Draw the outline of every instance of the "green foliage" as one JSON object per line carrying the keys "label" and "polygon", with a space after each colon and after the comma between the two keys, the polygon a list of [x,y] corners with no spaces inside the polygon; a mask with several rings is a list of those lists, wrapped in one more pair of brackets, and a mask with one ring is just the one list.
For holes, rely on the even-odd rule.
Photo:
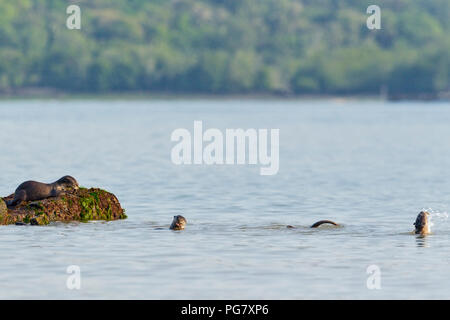
{"label": "green foliage", "polygon": [[382,15],[382,30],[368,30],[366,26],[366,8],[372,3],[368,0],[147,0],[80,0],[76,2],[81,8],[82,30],[69,30],[65,27],[67,0],[15,0],[0,2],[0,92],[13,92],[30,87],[52,88],[74,92],[150,91],[155,92],[236,93],[278,93],[317,94],[378,93],[382,87],[393,93],[432,93],[449,90],[450,68],[449,56],[450,46],[450,0],[386,0],[381,3]]}

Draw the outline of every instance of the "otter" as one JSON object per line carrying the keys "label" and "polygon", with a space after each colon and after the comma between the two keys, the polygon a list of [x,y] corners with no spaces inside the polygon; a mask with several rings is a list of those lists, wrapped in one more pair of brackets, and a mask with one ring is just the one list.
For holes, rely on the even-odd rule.
{"label": "otter", "polygon": [[414,223],[412,224],[416,227],[415,228],[414,234],[418,234],[423,236],[428,234],[431,233],[430,223],[428,218],[430,214],[426,211],[421,211],[418,215]]}
{"label": "otter", "polygon": [[[340,225],[330,220],[321,220],[317,222],[310,226],[310,228],[316,228],[323,224],[331,224],[335,226],[340,226]],[[294,226],[290,225],[288,225],[287,228],[295,228]]]}
{"label": "otter", "polygon": [[322,220],[320,221],[319,221],[310,226],[310,228],[316,228],[323,224],[331,224],[335,226],[339,226],[340,225],[330,220]]}
{"label": "otter", "polygon": [[170,229],[173,230],[183,230],[185,227],[187,223],[187,221],[183,216],[179,215],[175,216],[174,216],[173,220],[170,226]]}
{"label": "otter", "polygon": [[10,207],[12,206],[16,206],[25,201],[34,201],[41,200],[52,197],[56,197],[61,195],[70,190],[77,190],[79,187],[78,183],[75,178],[69,176],[65,176],[54,182],[49,184],[33,181],[26,181],[19,185],[15,191],[13,200],[9,201],[7,205]]}

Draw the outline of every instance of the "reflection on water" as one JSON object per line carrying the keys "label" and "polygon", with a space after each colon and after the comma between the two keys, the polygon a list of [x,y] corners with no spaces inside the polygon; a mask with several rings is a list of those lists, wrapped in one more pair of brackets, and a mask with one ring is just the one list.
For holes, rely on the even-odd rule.
{"label": "reflection on water", "polygon": [[422,235],[416,235],[416,239],[417,247],[429,247],[429,244],[427,242],[427,237],[429,237],[429,234],[428,236]]}
{"label": "reflection on water", "polygon": [[[156,299],[195,298],[271,299],[320,298],[450,298],[450,284],[442,279],[448,274],[449,223],[445,215],[450,201],[450,140],[441,138],[450,136],[450,108],[444,104],[360,102],[300,101],[171,101],[1,101],[0,138],[2,142],[0,156],[0,195],[9,195],[19,183],[29,179],[51,181],[66,174],[76,177],[81,185],[102,187],[117,195],[130,218],[121,222],[58,223],[43,227],[0,226],[0,298],[152,298]],[[191,128],[195,120],[202,120],[205,128],[280,128],[280,170],[276,176],[260,176],[256,166],[175,166],[170,162],[171,132],[178,128]],[[423,239],[411,234],[415,218],[423,207],[433,207],[433,234]],[[82,280],[81,290],[67,290],[66,283],[68,265],[80,265]],[[366,269],[370,265],[380,266],[383,286],[381,290],[368,290]],[[174,232],[168,229],[174,215],[184,215],[189,223],[183,232]],[[311,224],[325,218],[341,223],[344,227],[324,226],[310,230]]]}

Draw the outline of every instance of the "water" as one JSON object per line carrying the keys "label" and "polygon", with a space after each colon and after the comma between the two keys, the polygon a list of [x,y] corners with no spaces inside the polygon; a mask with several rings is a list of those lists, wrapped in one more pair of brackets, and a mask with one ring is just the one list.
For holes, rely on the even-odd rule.
{"label": "water", "polygon": [[[0,128],[1,153],[0,195],[7,196],[20,182],[30,179],[50,182],[66,174],[74,175],[83,187],[103,187],[116,194],[129,217],[124,221],[58,224],[40,227],[0,226],[0,298],[47,298],[70,299],[86,298],[141,299],[331,299],[450,298],[449,263],[449,222],[447,218],[450,202],[450,110],[447,103],[388,103],[365,101],[160,100],[96,101],[0,101]],[[170,159],[172,130],[179,128],[193,129],[193,120],[202,120],[204,128],[280,128],[280,171],[274,176],[259,176],[259,166],[174,166]],[[425,207],[433,210],[433,235],[423,239],[410,234],[417,214]],[[66,286],[68,265],[78,265],[81,269],[81,290],[69,290]],[[381,273],[381,290],[369,290],[366,285],[369,265],[379,266]],[[174,214],[183,214],[188,220],[187,229],[181,232],[166,230]],[[341,228],[308,229],[309,225],[320,219],[331,219],[343,224]],[[296,225],[296,229],[285,229],[286,224]]]}

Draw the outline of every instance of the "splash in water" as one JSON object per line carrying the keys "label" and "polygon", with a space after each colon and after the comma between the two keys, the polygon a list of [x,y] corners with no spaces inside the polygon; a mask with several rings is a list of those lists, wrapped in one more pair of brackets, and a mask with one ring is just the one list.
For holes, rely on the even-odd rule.
{"label": "splash in water", "polygon": [[442,211],[436,210],[436,211],[431,208],[427,208],[429,209],[424,209],[421,211],[427,211],[429,214],[429,221],[430,227],[432,227],[436,224],[433,223],[433,220],[438,222],[442,222],[448,219],[449,215],[446,211],[440,212]]}

